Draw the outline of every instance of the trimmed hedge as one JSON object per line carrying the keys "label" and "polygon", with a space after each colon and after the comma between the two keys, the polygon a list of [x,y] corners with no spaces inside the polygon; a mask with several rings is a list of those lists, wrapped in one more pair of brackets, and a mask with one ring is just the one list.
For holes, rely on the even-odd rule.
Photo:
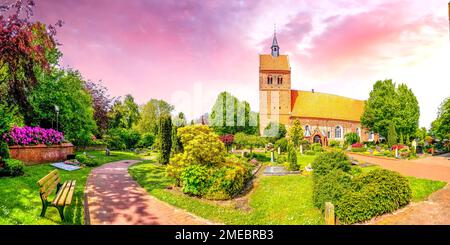
{"label": "trimmed hedge", "polygon": [[412,194],[408,179],[395,172],[389,170],[379,169],[373,170],[367,173],[363,173],[355,170],[351,167],[348,159],[343,152],[329,152],[319,155],[312,164],[313,170],[313,179],[314,183],[313,196],[314,205],[324,211],[324,206],[325,202],[332,202],[335,206],[335,212],[337,217],[341,223],[348,224],[356,223],[368,220],[376,216],[395,211],[399,208],[408,204],[411,200]]}
{"label": "trimmed hedge", "polygon": [[361,175],[357,177],[353,180],[353,190],[344,192],[341,198],[336,203],[336,215],[342,223],[349,224],[365,221],[377,216],[394,211],[406,205],[411,201],[412,193],[408,180],[397,173],[392,171],[382,169],[378,169]]}

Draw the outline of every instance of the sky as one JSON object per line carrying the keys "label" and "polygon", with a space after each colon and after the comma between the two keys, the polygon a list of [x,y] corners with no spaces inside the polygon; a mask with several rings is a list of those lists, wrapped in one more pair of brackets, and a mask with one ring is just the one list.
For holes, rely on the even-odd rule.
{"label": "sky", "polygon": [[275,25],[281,53],[288,54],[292,70],[292,89],[307,90],[330,93],[358,99],[367,99],[373,84],[376,80],[392,79],[397,83],[405,83],[413,90],[419,102],[421,112],[420,125],[428,128],[436,116],[438,107],[445,97],[450,96],[450,44],[447,0],[336,0],[332,1],[318,0],[215,1],[149,0],[36,0],[35,19],[51,25],[62,19],[65,25],[58,29],[57,39],[62,44],[59,48],[63,53],[62,64],[80,71],[85,79],[102,82],[113,96],[133,95],[140,105],[153,98],[163,99],[175,105],[177,111],[182,111],[190,118],[196,118],[209,111],[219,91],[228,91],[242,100],[248,101],[254,111],[258,111],[258,80],[259,54],[269,53]]}

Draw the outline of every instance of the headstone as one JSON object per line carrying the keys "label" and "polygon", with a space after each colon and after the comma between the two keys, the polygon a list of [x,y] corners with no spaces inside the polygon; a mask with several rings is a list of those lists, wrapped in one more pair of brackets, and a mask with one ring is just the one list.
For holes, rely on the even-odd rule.
{"label": "headstone", "polygon": [[274,153],[272,150],[271,155],[271,162],[274,162]]}
{"label": "headstone", "polygon": [[326,202],[325,205],[325,224],[328,225],[335,225],[335,218],[334,205],[330,202]]}
{"label": "headstone", "polygon": [[281,149],[282,148],[278,147],[278,155],[282,154],[281,153]]}
{"label": "headstone", "polygon": [[303,146],[304,145],[300,144],[300,154],[303,154]]}
{"label": "headstone", "polygon": [[395,151],[395,157],[398,158],[398,148],[396,148]]}
{"label": "headstone", "polygon": [[110,156],[110,149],[108,148],[106,148],[105,153],[106,156]]}

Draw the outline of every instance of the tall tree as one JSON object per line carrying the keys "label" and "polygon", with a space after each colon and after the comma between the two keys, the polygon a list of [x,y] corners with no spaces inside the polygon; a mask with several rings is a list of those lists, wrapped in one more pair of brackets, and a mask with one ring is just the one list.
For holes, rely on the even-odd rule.
{"label": "tall tree", "polygon": [[172,146],[172,124],[171,117],[169,116],[163,116],[160,118],[159,135],[159,141],[160,145],[159,162],[162,164],[168,164],[170,159],[171,152]]}
{"label": "tall tree", "polygon": [[390,80],[386,80],[382,81],[377,81],[374,85],[369,98],[366,102],[364,111],[361,117],[361,125],[383,136],[387,135],[389,125],[393,123],[397,133],[405,134],[413,134],[417,131],[419,116],[419,106],[416,98],[411,90],[406,85],[402,84],[398,86]]}
{"label": "tall tree", "polygon": [[151,133],[157,136],[159,129],[159,122],[161,117],[165,116],[169,116],[174,109],[174,107],[165,101],[163,100],[152,99],[141,107],[140,110],[141,118],[139,122],[136,126],[139,132],[144,133]]}
{"label": "tall tree", "polygon": [[[28,100],[28,96],[37,84],[37,80],[38,72],[50,72],[51,64],[56,64],[61,53],[56,49],[56,43],[54,37],[56,33],[54,26],[47,26],[38,22],[31,22],[32,11],[35,4],[33,0],[21,0],[16,1],[9,5],[0,5],[0,12],[12,11],[14,13],[10,16],[0,15],[0,70],[6,69],[8,75],[1,78],[0,84],[7,83],[8,94],[7,101],[11,104],[17,105],[25,120],[27,124],[32,120],[31,116],[32,108]],[[58,22],[59,27],[63,22]]]}
{"label": "tall tree", "polygon": [[257,113],[251,111],[249,103],[245,101],[240,101],[234,96],[227,92],[221,92],[218,96],[214,104],[211,112],[208,119],[210,125],[213,127],[214,131],[220,135],[230,134],[234,134],[239,132],[243,132],[247,134],[255,134],[258,132],[257,117]]}
{"label": "tall tree", "polygon": [[290,142],[294,145],[295,148],[299,147],[300,143],[304,136],[303,128],[300,121],[297,119],[295,119],[289,129],[289,133],[288,134]]}
{"label": "tall tree", "polygon": [[437,137],[442,139],[447,138],[447,140],[450,136],[450,97],[447,97],[441,104],[439,108],[437,117],[432,123],[431,132]]}
{"label": "tall tree", "polygon": [[[89,143],[96,128],[96,124],[93,117],[92,99],[90,95],[84,88],[84,82],[80,74],[76,71],[67,71],[54,69],[51,74],[42,74],[39,78],[38,86],[34,89],[29,97],[30,103],[33,109],[31,125],[39,125],[45,128],[56,128],[65,133],[65,138],[77,145],[83,146]],[[59,107],[59,111],[57,114],[55,106]]]}
{"label": "tall tree", "polygon": [[130,95],[126,95],[124,101],[116,100],[109,114],[110,122],[110,128],[123,128],[128,129],[132,128],[132,126],[136,124],[140,118],[139,110],[139,106],[134,102],[134,98]]}
{"label": "tall tree", "polygon": [[113,100],[108,93],[108,89],[99,82],[95,83],[95,82],[88,81],[84,84],[86,89],[92,97],[92,106],[94,110],[94,119],[96,122],[98,130],[96,136],[100,137],[105,134],[108,128],[109,122],[108,112],[110,111],[112,106]]}

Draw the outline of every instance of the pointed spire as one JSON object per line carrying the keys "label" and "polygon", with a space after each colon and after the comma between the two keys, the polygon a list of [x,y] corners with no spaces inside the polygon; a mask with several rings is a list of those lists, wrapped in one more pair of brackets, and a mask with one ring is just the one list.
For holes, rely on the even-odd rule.
{"label": "pointed spire", "polygon": [[271,53],[273,57],[278,57],[279,55],[279,48],[277,39],[276,34],[276,26],[274,23],[274,35],[272,44],[271,48],[272,52]]}

